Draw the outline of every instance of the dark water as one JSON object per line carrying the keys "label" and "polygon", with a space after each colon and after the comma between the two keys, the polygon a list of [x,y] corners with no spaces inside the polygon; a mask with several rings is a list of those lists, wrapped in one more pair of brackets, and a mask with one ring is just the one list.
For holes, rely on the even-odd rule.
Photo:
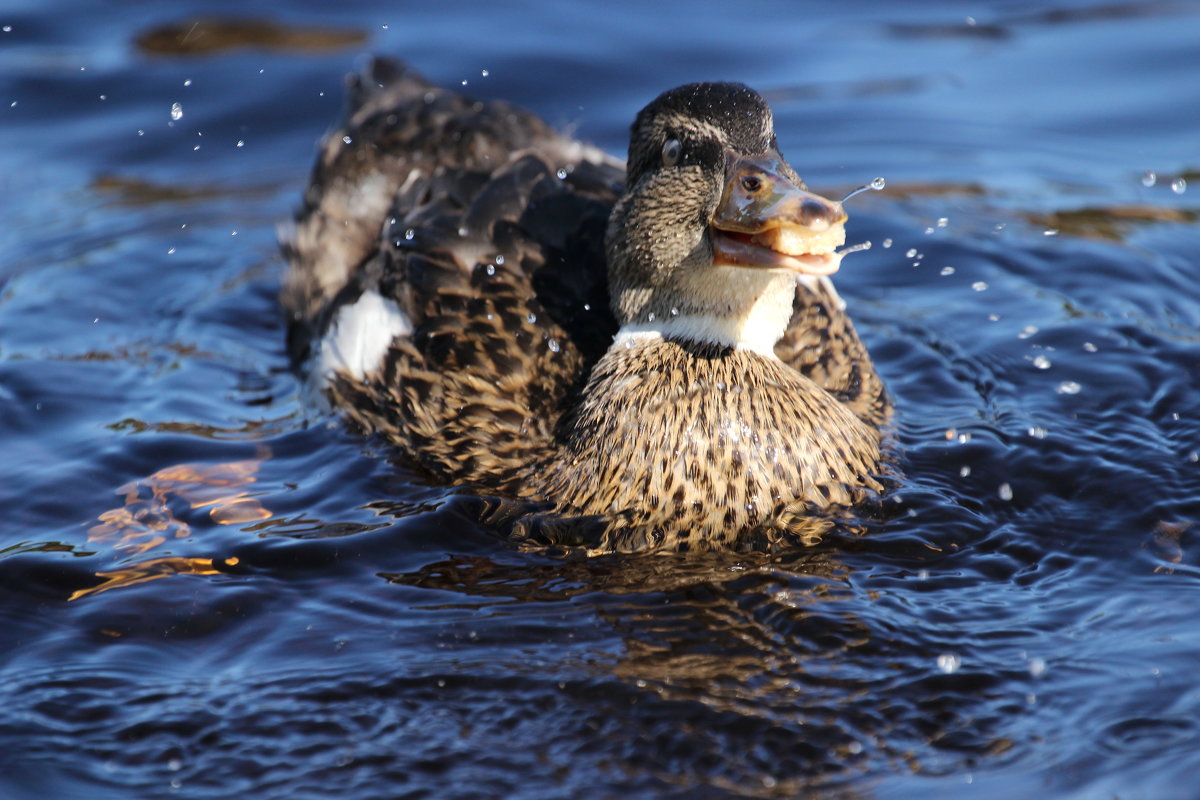
{"label": "dark water", "polygon": [[[288,3],[247,21],[239,3],[111,4],[17,0],[0,9],[0,780],[0,798],[454,797],[1191,798],[1200,796],[1200,298],[1196,194],[1200,193],[1200,12],[1190,3],[653,4],[652,10],[580,5]],[[386,450],[304,407],[284,355],[274,226],[297,205],[318,138],[341,109],[341,77],[368,51],[402,55],[441,82],[516,101],[618,154],[632,113],[662,88],[707,77],[749,81],[774,103],[782,149],[813,186],[837,193],[882,174],[889,190],[852,200],[851,238],[876,245],[844,264],[840,286],[895,398],[904,478],[887,519],[811,550],[776,558],[607,558],[572,562],[511,550],[477,521],[495,509],[417,479]]]}

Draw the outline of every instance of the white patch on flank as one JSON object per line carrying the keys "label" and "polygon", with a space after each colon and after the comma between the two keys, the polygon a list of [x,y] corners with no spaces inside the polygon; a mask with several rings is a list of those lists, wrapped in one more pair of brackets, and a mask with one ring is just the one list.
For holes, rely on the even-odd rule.
{"label": "white patch on flank", "polygon": [[411,321],[393,300],[383,297],[374,289],[363,293],[355,303],[340,308],[331,326],[321,341],[313,371],[314,376],[323,382],[333,377],[336,372],[342,372],[360,380],[378,370],[394,338],[412,334]]}

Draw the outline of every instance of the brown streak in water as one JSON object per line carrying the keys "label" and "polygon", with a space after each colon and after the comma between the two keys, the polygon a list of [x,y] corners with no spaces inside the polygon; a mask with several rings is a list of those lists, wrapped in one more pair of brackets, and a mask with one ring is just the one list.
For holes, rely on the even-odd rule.
{"label": "brown streak in water", "polygon": [[1042,214],[1030,213],[1026,218],[1032,225],[1056,230],[1063,234],[1086,238],[1122,241],[1134,226],[1164,222],[1189,223],[1196,221],[1200,216],[1196,210],[1146,205],[1122,205],[1105,207],[1087,207],[1079,209]]}
{"label": "brown streak in water", "polygon": [[236,197],[266,197],[278,188],[273,184],[262,184],[247,186],[224,186],[212,184],[170,184],[156,183],[139,178],[106,173],[99,175],[92,180],[89,188],[98,194],[106,195],[104,200],[128,207],[145,207],[165,203],[180,203],[201,202],[215,198]]}
{"label": "brown streak in water", "polygon": [[158,56],[196,56],[243,48],[298,52],[317,52],[341,49],[361,44],[369,38],[366,32],[358,30],[290,26],[262,19],[210,18],[199,18],[152,28],[138,35],[135,40],[136,47],[143,53]]}

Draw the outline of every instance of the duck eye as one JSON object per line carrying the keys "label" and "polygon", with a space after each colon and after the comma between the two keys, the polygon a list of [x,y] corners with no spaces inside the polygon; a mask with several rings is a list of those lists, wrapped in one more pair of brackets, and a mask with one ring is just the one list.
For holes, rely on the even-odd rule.
{"label": "duck eye", "polygon": [[678,139],[667,139],[662,150],[662,157],[664,166],[673,166],[679,162],[682,154],[682,146]]}

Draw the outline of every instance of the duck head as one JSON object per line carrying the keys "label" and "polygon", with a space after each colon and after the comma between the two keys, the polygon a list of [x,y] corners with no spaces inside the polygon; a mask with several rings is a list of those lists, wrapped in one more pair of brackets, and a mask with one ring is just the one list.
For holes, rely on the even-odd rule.
{"label": "duck head", "polygon": [[624,333],[655,333],[665,337],[753,349],[769,355],[789,321],[797,279],[833,274],[840,264],[846,216],[840,204],[811,193],[779,152],[769,107],[760,95],[740,83],[697,83],[664,92],[639,113],[633,125],[627,167],[627,191],[614,208],[608,227],[606,245],[613,310]]}

